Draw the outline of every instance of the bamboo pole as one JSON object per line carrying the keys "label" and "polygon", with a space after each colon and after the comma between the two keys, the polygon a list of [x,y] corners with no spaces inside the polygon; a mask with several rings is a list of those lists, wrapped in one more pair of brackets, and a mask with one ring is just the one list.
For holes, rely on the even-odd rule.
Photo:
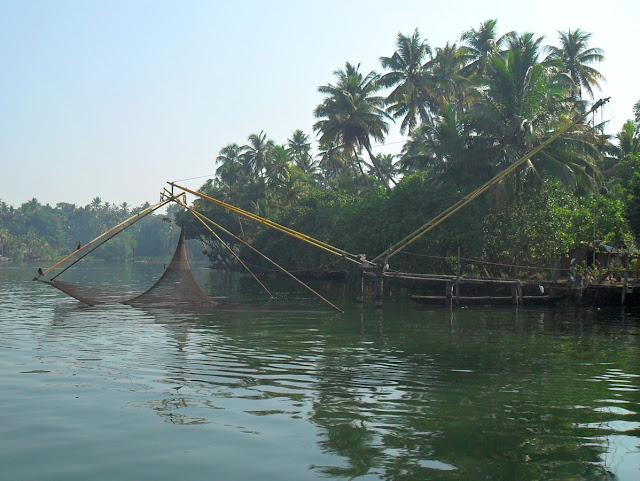
{"label": "bamboo pole", "polygon": [[609,100],[609,98],[597,101],[590,110],[557,132],[544,142],[526,154],[510,166],[505,169],[484,184],[438,215],[418,229],[407,236],[388,249],[377,256],[372,262],[379,261],[384,258],[389,258],[400,252],[439,225],[485,192],[491,187],[507,176],[521,167],[525,162],[548,146],[559,137]]}
{"label": "bamboo pole", "polygon": [[213,235],[232,255],[245,269],[267,293],[270,297],[270,299],[274,297],[267,287],[263,284],[251,270],[239,257],[233,250],[230,246],[223,241],[215,231],[208,226],[200,216],[202,215],[190,208],[185,204],[179,200],[176,199],[175,202],[185,208]]}
{"label": "bamboo pole", "polygon": [[169,181],[168,184],[204,199],[226,209],[253,220],[261,224],[272,228],[337,256],[358,264],[367,263],[372,267],[376,265],[369,261],[364,261],[358,256],[330,245],[329,244],[281,225],[269,220],[214,198],[207,195],[179,185]]}
{"label": "bamboo pole", "polygon": [[[108,233],[112,234],[107,237],[74,261],[54,276],[51,281],[55,280],[59,276],[78,262],[117,235],[133,225],[143,218],[150,214],[172,200],[172,198],[168,198],[142,211],[134,216],[112,228],[107,231],[93,241],[97,240],[103,237]],[[43,275],[53,269],[51,266]],[[62,261],[56,264],[56,265],[60,265]],[[68,258],[72,256],[67,256]]]}
{"label": "bamboo pole", "polygon": [[200,213],[198,213],[202,219],[208,222],[213,226],[241,243],[277,268],[279,270],[284,273],[313,294],[337,311],[341,313],[344,312],[321,295],[278,264],[246,242],[212,220]]}
{"label": "bamboo pole", "polygon": [[124,221],[101,234],[100,235],[65,257],[44,271],[42,275],[45,275],[49,272],[63,263],[86,249],[97,241],[115,230],[138,216],[144,217],[149,213],[166,204],[170,200],[161,200],[161,201],[135,214]]}

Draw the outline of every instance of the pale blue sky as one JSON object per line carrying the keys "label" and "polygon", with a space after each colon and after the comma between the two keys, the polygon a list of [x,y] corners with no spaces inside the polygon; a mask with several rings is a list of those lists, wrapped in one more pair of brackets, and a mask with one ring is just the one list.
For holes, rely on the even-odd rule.
{"label": "pale blue sky", "polygon": [[[263,130],[278,143],[284,143],[296,128],[312,134],[313,110],[321,99],[316,87],[333,81],[332,73],[347,61],[362,64],[362,71],[381,70],[377,58],[393,54],[397,32],[409,34],[417,27],[433,48],[458,39],[462,31],[496,17],[500,33],[512,30],[546,36],[545,44],[556,44],[557,31],[579,28],[593,33],[591,46],[605,49],[606,61],[596,67],[608,78],[599,97],[613,97],[603,114],[615,130],[632,115],[632,104],[640,98],[640,67],[635,55],[640,7],[636,0],[566,2],[562,1],[459,1],[455,2],[397,1],[204,1],[64,1],[0,0],[0,199],[16,207],[35,196],[41,203],[69,202],[84,206],[97,196],[108,202],[137,204],[156,201],[166,181],[212,175],[218,150],[230,142],[244,143],[249,134]],[[393,126],[385,151],[396,153],[401,147],[397,126]],[[205,178],[184,182],[196,189]]]}

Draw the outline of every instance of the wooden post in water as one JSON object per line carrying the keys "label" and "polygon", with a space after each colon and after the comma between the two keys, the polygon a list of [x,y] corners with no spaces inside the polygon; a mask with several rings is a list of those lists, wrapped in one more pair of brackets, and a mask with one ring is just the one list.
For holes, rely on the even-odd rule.
{"label": "wooden post in water", "polygon": [[519,302],[518,293],[517,283],[515,282],[514,281],[511,285],[511,291],[513,303],[516,306],[518,306]]}
{"label": "wooden post in water", "polygon": [[518,303],[521,307],[523,305],[523,301],[522,284],[520,280],[518,278],[517,283],[517,289],[518,299]]}
{"label": "wooden post in water", "polygon": [[455,285],[456,305],[459,306],[460,304],[460,285],[461,265],[460,248],[458,245],[457,254],[457,260],[456,281]]}
{"label": "wooden post in water", "polygon": [[625,300],[627,289],[628,284],[629,264],[629,254],[628,251],[625,255],[625,268],[621,298],[621,305],[625,305]]}
{"label": "wooden post in water", "polygon": [[364,272],[361,268],[358,275],[357,286],[357,293],[356,302],[359,303],[363,303],[364,297]]}
{"label": "wooden post in water", "polygon": [[383,290],[384,286],[383,277],[383,266],[377,266],[375,270],[375,307],[382,307],[383,301]]}
{"label": "wooden post in water", "polygon": [[447,306],[451,306],[452,304],[452,282],[448,280],[445,283],[445,301]]}

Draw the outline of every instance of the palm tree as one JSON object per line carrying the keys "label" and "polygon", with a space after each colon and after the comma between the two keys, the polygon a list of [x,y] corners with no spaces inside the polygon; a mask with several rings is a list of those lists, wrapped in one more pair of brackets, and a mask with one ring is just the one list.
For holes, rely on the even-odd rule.
{"label": "palm tree", "polygon": [[268,184],[277,189],[282,184],[288,180],[291,174],[291,170],[292,159],[287,149],[281,145],[276,145],[272,148],[265,167],[265,174]]}
{"label": "palm tree", "polygon": [[273,141],[268,139],[263,130],[258,134],[251,134],[248,138],[249,143],[244,148],[244,154],[245,160],[251,168],[254,174],[258,177],[262,175],[270,151],[274,145]]}
{"label": "palm tree", "polygon": [[439,94],[435,101],[433,111],[438,111],[442,109],[447,105],[455,105],[461,112],[466,107],[465,102],[466,94],[470,92],[471,83],[464,75],[464,68],[468,63],[471,58],[466,47],[459,47],[455,42],[451,45],[448,41],[443,48],[436,48],[436,56],[427,64],[434,87]]}
{"label": "palm tree", "polygon": [[[387,179],[387,180],[397,186],[397,183],[394,178],[399,172],[398,167],[400,166],[396,162],[396,156],[392,154],[378,154],[376,158],[381,170]],[[374,172],[371,173],[375,174]]]}
{"label": "palm tree", "polygon": [[478,141],[476,136],[469,135],[468,126],[453,107],[448,105],[437,115],[420,126],[412,135],[409,141],[405,144],[400,162],[402,170],[406,172],[419,171],[428,171],[434,179],[439,182],[444,181],[462,186],[469,185],[488,179],[493,171],[475,146],[473,141]]}
{"label": "palm tree", "polygon": [[341,146],[334,142],[320,143],[318,157],[319,155],[319,167],[324,178],[328,179],[336,177],[345,170],[345,161],[342,152]]}
{"label": "palm tree", "polygon": [[589,48],[588,43],[592,35],[578,28],[572,31],[570,28],[567,32],[559,31],[560,47],[551,46],[547,48],[550,53],[549,60],[561,60],[565,70],[574,82],[575,86],[572,92],[573,96],[582,99],[582,90],[586,90],[590,97],[593,98],[593,87],[600,89],[599,82],[605,80],[603,75],[595,69],[590,66],[590,64],[602,62],[604,59],[604,52],[598,48]]}
{"label": "palm tree", "polygon": [[293,134],[291,138],[287,140],[288,149],[292,156],[295,164],[302,172],[305,175],[312,178],[317,174],[318,164],[311,155],[311,144],[307,135],[303,131],[298,129]]}
{"label": "palm tree", "polygon": [[640,152],[640,124],[635,123],[631,120],[629,120],[624,123],[620,132],[616,136],[619,143],[620,153],[620,158],[624,158],[630,154],[634,154]]}
{"label": "palm tree", "polygon": [[241,179],[246,175],[249,169],[248,164],[243,162],[244,149],[234,142],[227,145],[220,150],[216,161],[219,165],[216,171],[216,186],[219,188],[226,199],[231,201],[235,200],[237,187],[241,183]]}
{"label": "palm tree", "polygon": [[489,60],[492,56],[500,51],[506,39],[515,33],[510,32],[500,37],[496,34],[497,23],[497,19],[491,19],[482,23],[477,30],[472,28],[462,33],[461,40],[465,45],[469,63],[463,68],[463,74],[468,77],[475,76],[483,76],[486,72]]}
{"label": "palm tree", "polygon": [[99,197],[94,197],[91,202],[90,206],[91,210],[93,210],[95,211],[101,208],[102,204],[102,199]]}
{"label": "palm tree", "polygon": [[418,119],[425,121],[428,117],[428,105],[434,103],[434,94],[430,92],[428,81],[428,73],[424,67],[427,55],[431,54],[431,49],[427,42],[421,39],[417,27],[412,36],[408,37],[398,33],[396,44],[397,48],[392,57],[379,57],[382,67],[390,71],[380,77],[380,86],[393,88],[387,99],[388,106],[387,111],[396,119],[403,118],[400,129],[402,135],[406,132],[411,133],[418,123]]}
{"label": "palm tree", "polygon": [[388,188],[388,183],[371,149],[371,138],[379,142],[383,142],[388,130],[386,119],[390,118],[384,110],[385,98],[375,95],[380,90],[379,75],[373,71],[364,76],[359,71],[360,64],[355,66],[347,62],[344,70],[339,70],[333,73],[338,78],[335,85],[329,84],[319,87],[318,91],[325,95],[325,99],[314,111],[315,117],[319,119],[314,125],[314,130],[320,134],[319,142],[325,145],[333,141],[341,144],[346,153],[350,154],[363,148],[366,150],[379,180]]}
{"label": "palm tree", "polygon": [[308,135],[301,130],[297,128],[293,133],[290,139],[287,139],[287,145],[291,153],[296,160],[310,156],[311,147],[311,143],[309,141]]}
{"label": "palm tree", "polygon": [[[493,169],[501,170],[517,160],[528,151],[548,138],[564,119],[576,117],[579,109],[573,99],[566,97],[571,85],[561,82],[549,64],[540,61],[542,36],[536,39],[532,33],[511,36],[508,40],[509,48],[501,55],[492,58],[487,70],[487,90],[471,110],[471,121],[474,129],[484,141],[484,155],[493,160]],[[596,147],[598,140],[589,126],[579,124],[532,159],[516,177],[516,191],[520,190],[522,177],[544,171],[575,187],[590,188],[597,184],[600,174],[596,159],[599,154]]]}

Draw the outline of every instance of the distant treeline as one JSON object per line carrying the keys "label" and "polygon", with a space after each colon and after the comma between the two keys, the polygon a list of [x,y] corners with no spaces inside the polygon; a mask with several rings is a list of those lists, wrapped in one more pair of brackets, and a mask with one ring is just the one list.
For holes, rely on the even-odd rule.
{"label": "distant treeline", "polygon": [[[15,260],[53,260],[69,253],[141,210],[149,206],[149,204],[134,208],[125,203],[118,205],[107,203],[96,197],[91,203],[83,207],[78,207],[74,204],[58,203],[55,207],[40,204],[35,198],[15,208],[0,200],[0,255]],[[151,214],[109,241],[92,253],[90,259],[98,259],[114,261],[122,261],[134,258],[148,258],[171,255],[178,239],[179,229],[173,221],[171,214],[161,215]]]}

